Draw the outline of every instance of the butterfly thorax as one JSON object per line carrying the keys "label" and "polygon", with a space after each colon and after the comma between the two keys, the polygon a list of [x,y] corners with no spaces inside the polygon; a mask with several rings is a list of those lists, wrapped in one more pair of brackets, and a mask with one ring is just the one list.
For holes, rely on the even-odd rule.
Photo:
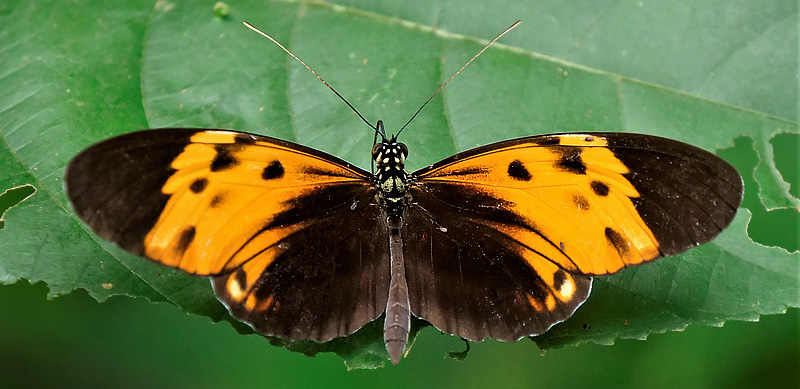
{"label": "butterfly thorax", "polygon": [[376,168],[374,176],[375,184],[379,191],[381,197],[386,203],[388,213],[393,214],[400,214],[405,204],[408,174],[404,168],[405,160],[408,154],[408,150],[405,144],[397,142],[393,139],[375,144],[372,151],[372,155]]}

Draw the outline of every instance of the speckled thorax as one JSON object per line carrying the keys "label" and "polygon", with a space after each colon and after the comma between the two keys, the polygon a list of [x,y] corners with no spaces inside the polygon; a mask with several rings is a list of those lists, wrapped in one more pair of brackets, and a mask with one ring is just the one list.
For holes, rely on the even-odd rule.
{"label": "speckled thorax", "polygon": [[408,175],[404,167],[405,160],[408,155],[408,150],[405,144],[397,142],[393,139],[375,144],[372,151],[372,157],[375,162],[376,169],[374,174],[375,184],[379,191],[380,196],[385,202],[387,206],[387,213],[397,215],[401,214],[405,204]]}

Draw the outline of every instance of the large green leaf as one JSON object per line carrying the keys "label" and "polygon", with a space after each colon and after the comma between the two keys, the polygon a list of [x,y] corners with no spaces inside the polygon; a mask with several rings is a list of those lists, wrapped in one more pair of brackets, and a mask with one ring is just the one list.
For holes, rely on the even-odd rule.
{"label": "large green leaf", "polygon": [[[535,339],[541,348],[585,342],[610,343],[619,338],[642,338],[651,333],[682,329],[690,323],[718,325],[729,319],[749,320],[800,305],[797,253],[751,241],[755,228],[771,232],[771,211],[786,211],[796,218],[798,202],[774,161],[772,140],[779,134],[797,134],[797,2],[784,1],[701,4],[633,1],[579,2],[448,5],[443,2],[342,2],[338,5],[284,1],[232,3],[229,17],[218,17],[207,2],[17,2],[0,7],[0,191],[23,187],[0,200],[21,203],[5,205],[5,225],[0,231],[0,282],[10,283],[20,278],[48,283],[51,296],[82,288],[99,300],[113,294],[144,297],[218,320],[230,317],[214,298],[207,280],[187,276],[137,258],[95,238],[70,210],[60,185],[65,164],[73,154],[96,141],[135,129],[169,126],[224,127],[271,135],[316,147],[368,168],[371,131],[304,68],[267,41],[240,25],[244,18],[278,38],[311,65],[370,120],[382,119],[395,132],[424,100],[486,41],[518,17],[525,22],[479,59],[431,103],[402,135],[411,150],[409,169],[421,167],[462,149],[517,136],[568,130],[612,130],[642,132],[671,137],[721,154],[735,163],[746,180],[746,207],[718,240],[683,255],[595,280],[592,296],[573,318]],[[374,367],[384,359],[379,327],[372,324],[352,337],[321,345],[305,342],[285,346],[309,354],[327,350],[341,354],[350,367]],[[797,224],[787,223],[781,229],[797,237]]]}

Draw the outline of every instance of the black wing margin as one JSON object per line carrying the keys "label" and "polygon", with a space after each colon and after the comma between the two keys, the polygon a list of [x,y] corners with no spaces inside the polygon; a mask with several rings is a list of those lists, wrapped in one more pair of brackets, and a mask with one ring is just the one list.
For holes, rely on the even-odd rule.
{"label": "black wing margin", "polygon": [[100,237],[116,243],[125,250],[138,255],[144,255],[144,238],[157,221],[170,196],[160,192],[165,183],[176,171],[169,166],[190,142],[192,136],[204,130],[196,129],[158,130],[157,136],[153,131],[132,132],[94,145],[77,155],[67,166],[64,183],[66,192],[77,215],[89,225]]}
{"label": "black wing margin", "polygon": [[711,153],[696,147],[670,139],[641,134],[603,133],[598,135],[608,139],[608,147],[630,170],[625,176],[639,192],[640,197],[633,199],[635,208],[657,239],[662,255],[674,255],[710,241],[731,223],[743,198],[743,181],[737,170],[724,160]]}

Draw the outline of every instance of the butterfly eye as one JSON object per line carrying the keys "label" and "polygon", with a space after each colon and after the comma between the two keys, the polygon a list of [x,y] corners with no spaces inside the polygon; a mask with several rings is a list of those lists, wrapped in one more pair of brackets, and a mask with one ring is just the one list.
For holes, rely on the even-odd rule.
{"label": "butterfly eye", "polygon": [[373,145],[371,153],[373,161],[374,160],[376,160],[378,156],[378,154],[381,148],[381,143],[377,143]]}
{"label": "butterfly eye", "polygon": [[400,148],[401,153],[402,153],[404,158],[408,156],[408,150],[407,146],[403,143],[398,143],[398,145]]}

